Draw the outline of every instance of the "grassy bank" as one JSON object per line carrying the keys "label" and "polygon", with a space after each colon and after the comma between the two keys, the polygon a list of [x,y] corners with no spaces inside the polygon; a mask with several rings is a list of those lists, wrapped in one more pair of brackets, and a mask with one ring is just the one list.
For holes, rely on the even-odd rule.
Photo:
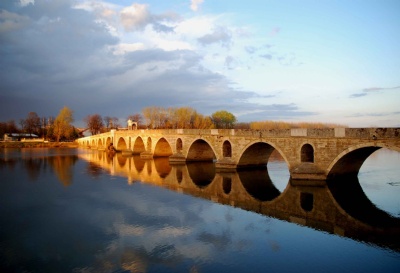
{"label": "grassy bank", "polygon": [[0,142],[0,148],[77,148],[79,143],[75,142],[28,142],[10,141],[2,142],[4,141]]}

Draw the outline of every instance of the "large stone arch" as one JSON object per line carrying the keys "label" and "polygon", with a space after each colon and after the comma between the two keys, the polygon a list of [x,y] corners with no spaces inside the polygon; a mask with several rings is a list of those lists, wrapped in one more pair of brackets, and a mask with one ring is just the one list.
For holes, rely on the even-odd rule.
{"label": "large stone arch", "polygon": [[332,161],[327,169],[327,177],[332,178],[336,176],[341,176],[345,175],[352,176],[357,176],[360,169],[365,160],[374,152],[382,148],[386,148],[391,150],[400,151],[400,147],[394,146],[389,146],[385,144],[381,143],[366,143],[357,145],[350,147],[346,149],[342,152]]}
{"label": "large stone arch", "polygon": [[249,144],[245,147],[240,155],[237,166],[238,168],[247,167],[262,166],[267,165],[270,156],[275,149],[284,159],[288,167],[290,165],[284,153],[278,148],[272,144],[266,142],[262,142],[256,141],[258,142],[253,142]]}
{"label": "large stone arch", "polygon": [[105,144],[107,144],[104,146],[108,147],[111,143],[112,141],[111,137],[107,137]]}
{"label": "large stone arch", "polygon": [[103,146],[102,140],[100,139],[98,139],[97,147],[100,148],[104,147]]}
{"label": "large stone arch", "polygon": [[116,145],[116,150],[120,151],[128,149],[127,148],[127,144],[124,138],[122,137],[120,137],[117,142]]}
{"label": "large stone arch", "polygon": [[133,147],[133,154],[139,154],[143,152],[145,152],[146,148],[145,150],[145,145],[143,140],[139,135],[139,138],[138,136],[134,142]]}
{"label": "large stone arch", "polygon": [[154,157],[165,157],[169,156],[173,154],[171,146],[168,141],[164,138],[160,138],[157,142],[154,149],[153,156]]}
{"label": "large stone arch", "polygon": [[208,142],[203,139],[196,139],[196,140],[192,142],[189,149],[186,157],[186,161],[212,161],[216,158],[216,154],[213,148]]}
{"label": "large stone arch", "polygon": [[96,143],[95,139],[92,139],[91,145],[91,149],[92,148],[96,147]]}

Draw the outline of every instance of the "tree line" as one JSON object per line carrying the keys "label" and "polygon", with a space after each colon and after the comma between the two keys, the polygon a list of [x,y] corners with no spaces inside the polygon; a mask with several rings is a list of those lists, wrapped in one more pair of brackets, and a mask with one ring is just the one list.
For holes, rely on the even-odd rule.
{"label": "tree line", "polygon": [[[150,106],[142,109],[141,113],[130,114],[122,124],[119,118],[110,116],[102,116],[99,114],[90,114],[84,118],[86,128],[92,135],[107,132],[113,129],[126,128],[126,122],[130,120],[137,123],[138,129],[234,129],[254,129],[258,130],[277,129],[306,128],[323,128],[346,127],[345,125],[321,123],[305,123],[307,122],[293,123],[267,120],[245,123],[238,123],[235,115],[225,110],[220,110],[215,112],[209,116],[202,115],[194,109],[190,107],[168,107]],[[19,128],[13,120],[6,122],[0,122],[0,137],[7,133],[20,133],[35,134],[48,140],[58,141],[73,140],[83,136],[83,130],[73,127],[73,111],[65,106],[59,113],[57,117],[39,117],[36,112],[29,112],[26,118],[19,120]]]}
{"label": "tree line", "polygon": [[71,141],[82,136],[81,132],[76,128],[72,124],[74,120],[73,115],[73,111],[67,107],[63,107],[60,111],[57,117],[49,116],[51,117],[41,117],[35,112],[29,112],[26,118],[19,120],[19,128],[14,120],[12,120],[5,122],[0,122],[0,136],[3,137],[7,133],[17,133],[22,134],[36,135],[47,140],[56,141]]}

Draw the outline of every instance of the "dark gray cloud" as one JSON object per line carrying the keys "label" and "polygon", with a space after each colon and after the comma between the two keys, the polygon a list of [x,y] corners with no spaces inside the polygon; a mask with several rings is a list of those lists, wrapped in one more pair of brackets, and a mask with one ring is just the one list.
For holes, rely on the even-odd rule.
{"label": "dark gray cloud", "polygon": [[[36,0],[34,4],[23,7],[12,1],[0,2],[0,121],[25,118],[28,112],[34,111],[40,116],[56,116],[62,107],[67,106],[73,110],[76,122],[83,122],[83,118],[90,114],[96,113],[124,118],[131,114],[139,112],[146,106],[159,106],[170,107],[191,106],[206,116],[222,108],[236,113],[251,112],[255,109],[268,112],[277,106],[264,106],[248,102],[249,99],[260,97],[256,92],[235,89],[235,84],[222,75],[211,71],[201,65],[202,56],[190,50],[175,50],[147,49],[135,51],[121,55],[115,54],[112,49],[121,42],[116,36],[111,35],[108,26],[96,19],[96,14],[81,9],[71,8],[73,1],[65,0],[56,1]],[[226,45],[231,44],[231,35],[226,28],[218,28],[211,34],[200,38],[199,42],[205,45],[215,43]],[[179,19],[175,14],[149,15],[154,19],[148,20],[161,31],[173,31],[164,21]],[[276,114],[281,110],[288,115],[304,115],[296,109],[282,105],[277,107]],[[233,64],[234,58],[226,60],[228,65]],[[249,115],[247,120],[256,116]],[[143,9],[144,15],[149,10]]]}

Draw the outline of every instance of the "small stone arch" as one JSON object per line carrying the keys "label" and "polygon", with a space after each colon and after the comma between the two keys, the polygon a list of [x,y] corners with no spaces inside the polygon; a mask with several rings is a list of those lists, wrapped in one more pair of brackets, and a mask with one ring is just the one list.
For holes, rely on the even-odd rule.
{"label": "small stone arch", "polygon": [[182,139],[180,138],[178,138],[176,142],[176,149],[177,153],[181,153],[183,148],[183,146]]}
{"label": "small stone arch", "polygon": [[188,161],[212,161],[216,158],[215,153],[212,147],[209,143],[202,139],[196,139],[191,145],[188,152],[186,159]]}
{"label": "small stone arch", "polygon": [[231,143],[227,140],[225,140],[223,144],[223,157],[232,157],[232,150]]}
{"label": "small stone arch", "polygon": [[160,138],[162,139],[159,139],[154,149],[153,157],[165,157],[169,156],[173,154],[172,151],[171,147],[167,140],[164,138]]}
{"label": "small stone arch", "polygon": [[300,151],[301,157],[301,162],[315,163],[314,162],[314,149],[312,145],[310,144],[304,144],[301,148],[301,153]]}
{"label": "small stone arch", "polygon": [[99,147],[99,148],[103,146],[102,144],[102,140],[100,139],[99,138],[97,146]]}

